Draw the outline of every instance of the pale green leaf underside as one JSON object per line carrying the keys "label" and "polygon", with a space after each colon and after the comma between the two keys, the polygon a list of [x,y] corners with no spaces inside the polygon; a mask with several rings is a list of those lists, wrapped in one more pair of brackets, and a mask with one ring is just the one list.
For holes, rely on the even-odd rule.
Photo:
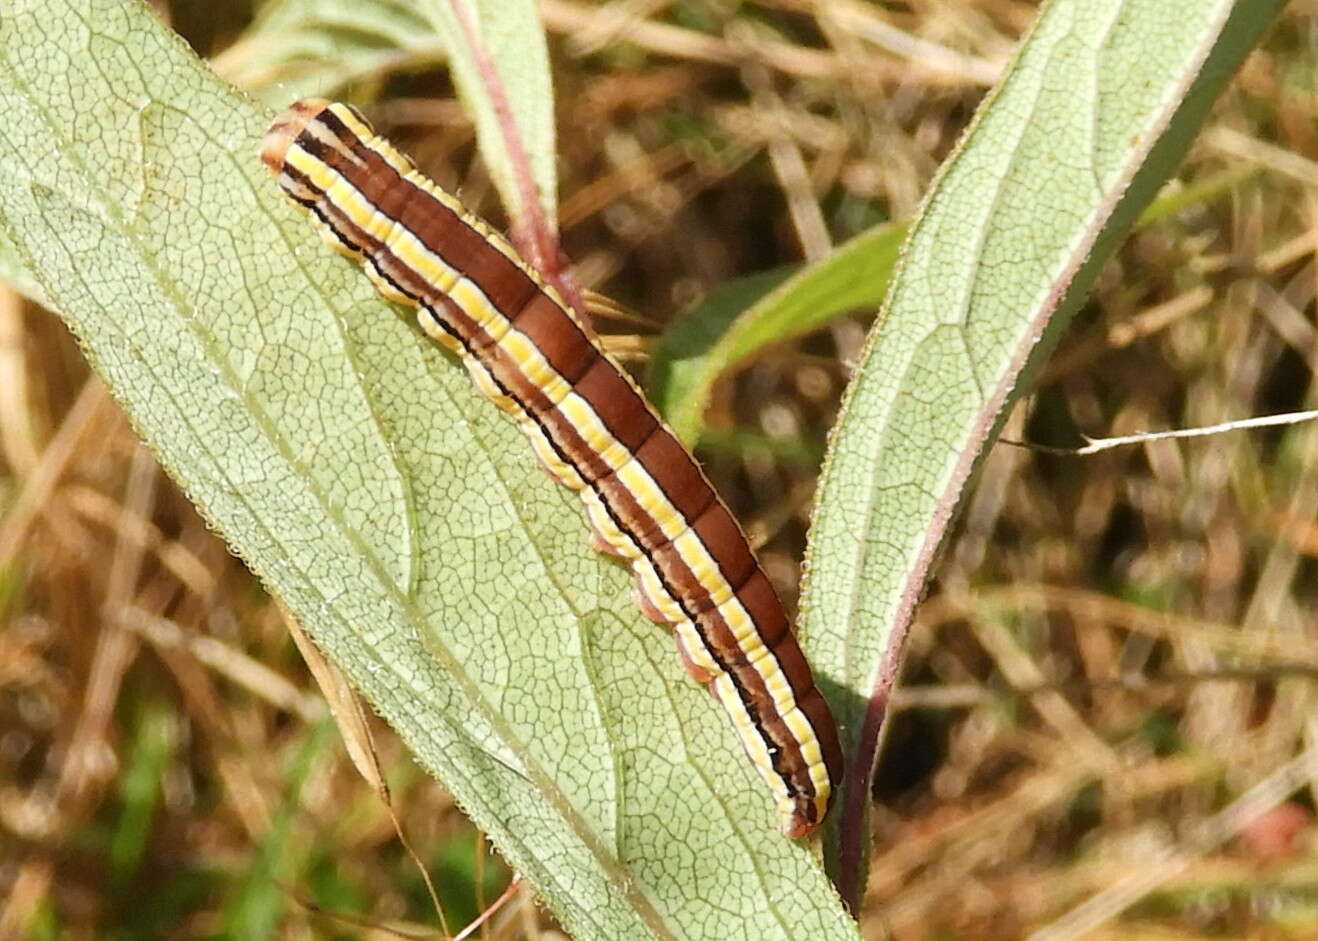
{"label": "pale green leaf underside", "polygon": [[[814,669],[837,687],[828,688],[848,754],[854,752],[870,698],[886,689],[899,662],[900,641],[946,525],[976,457],[1029,368],[1034,367],[1083,297],[1096,268],[1177,162],[1210,101],[1280,3],[1237,4],[1224,0],[1056,0],[1046,5],[1013,66],[941,173],[907,242],[884,313],[872,332],[833,436],[819,490],[802,605],[802,637]],[[868,767],[855,763],[854,793],[867,794]]]}
{"label": "pale green leaf underside", "polygon": [[682,676],[670,639],[631,608],[626,571],[589,553],[577,500],[533,467],[520,433],[473,389],[463,370],[376,296],[354,265],[329,253],[266,177],[255,153],[270,117],[215,79],[141,4],[124,0],[3,0],[0,4],[0,211],[4,232],[163,462],[230,542],[453,793],[577,937],[843,938],[856,935],[810,849],[778,836],[771,802],[715,703]]}

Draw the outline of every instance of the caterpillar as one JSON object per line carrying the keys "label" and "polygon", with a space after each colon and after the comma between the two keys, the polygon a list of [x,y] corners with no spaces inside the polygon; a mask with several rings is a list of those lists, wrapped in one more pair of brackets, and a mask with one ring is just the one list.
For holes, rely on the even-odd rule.
{"label": "caterpillar", "polygon": [[745,751],[775,796],[781,831],[792,839],[806,836],[822,823],[841,771],[841,751],[831,711],[817,688],[779,600],[739,526],[696,463],[625,372],[603,351],[592,332],[506,240],[468,212],[376,132],[356,108],[318,98],[296,102],[276,119],[262,141],[261,158],[286,195],[311,214],[324,240],[337,251],[358,259],[378,291],[390,301],[416,308],[421,330],[459,356],[483,393],[517,420],[549,474],[579,493],[585,503],[593,548],[627,559],[635,573],[637,603],[648,618],[671,625],[687,675],[706,686],[728,712]]}

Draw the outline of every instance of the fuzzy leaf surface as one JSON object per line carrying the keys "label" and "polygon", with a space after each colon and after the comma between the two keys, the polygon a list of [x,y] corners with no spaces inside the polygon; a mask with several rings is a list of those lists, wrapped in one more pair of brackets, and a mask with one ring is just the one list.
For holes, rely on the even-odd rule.
{"label": "fuzzy leaf surface", "polygon": [[818,492],[802,599],[802,643],[835,710],[850,766],[832,825],[832,853],[844,897],[855,898],[863,881],[869,784],[888,697],[899,669],[904,638],[936,553],[984,445],[1083,299],[1100,265],[1175,168],[1217,94],[1281,6],[1280,0],[1242,4],[1222,0],[1055,0],[1045,6],[1014,61],[941,171],[910,234],[885,307],[868,339],[833,434]]}
{"label": "fuzzy leaf surface", "polygon": [[214,77],[142,4],[128,0],[1,0],[0,5],[0,229],[162,462],[207,517],[456,799],[577,938],[856,938],[815,854],[777,834],[772,803],[715,703],[683,676],[667,632],[647,623],[627,600],[629,574],[588,550],[577,499],[541,474],[515,426],[476,393],[463,369],[376,295],[355,265],[330,253],[267,177],[256,155],[270,115]]}

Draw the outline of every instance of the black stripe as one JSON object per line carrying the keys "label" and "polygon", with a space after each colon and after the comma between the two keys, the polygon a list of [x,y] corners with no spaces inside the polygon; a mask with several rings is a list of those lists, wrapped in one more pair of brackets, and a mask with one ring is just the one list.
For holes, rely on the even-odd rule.
{"label": "black stripe", "polygon": [[[692,625],[710,657],[721,671],[728,676],[770,759],[771,766],[791,797],[814,797],[815,789],[801,744],[786,725],[783,715],[770,696],[770,712],[787,734],[788,741],[780,745],[769,733],[763,721],[765,715],[752,707],[753,697],[734,669],[729,669],[729,660],[702,630],[697,618],[701,612],[694,612],[671,583],[662,566],[655,563],[652,554],[622,520],[605,493],[595,485],[599,482],[589,480],[583,468],[558,445],[539,413],[498,379],[470,343],[448,325],[433,306],[427,304],[422,307],[435,323],[456,339],[466,352],[484,366],[492,384],[502,397],[509,399],[538,426],[542,436],[556,456],[576,473],[591,489],[619,532],[624,533],[642,555],[650,562],[660,583],[669,597]],[[368,236],[362,244],[354,244],[351,233],[343,230],[348,227],[357,232],[362,231],[343,215],[323,191],[311,185],[306,175],[286,165],[283,169],[294,181],[300,178],[307,190],[321,194],[315,204],[308,206],[348,249],[364,256],[381,278],[407,297],[415,297],[380,268],[375,256],[385,256],[401,267],[411,272],[423,283],[426,279],[400,259],[386,244]],[[341,144],[355,153],[358,145],[367,146],[327,109],[314,119]],[[412,188],[418,198],[423,197],[438,211],[446,213],[455,221],[472,231],[488,244],[487,239],[460,214],[390,168],[400,181]],[[334,168],[333,163],[325,158],[330,148],[305,129],[294,143],[315,159]],[[800,757],[802,786],[781,765],[789,746],[794,746]],[[509,266],[533,287],[522,307],[543,290],[541,283],[522,267],[510,261]],[[774,650],[769,647],[767,654],[783,674],[792,693],[794,702],[802,695],[783,669]],[[440,258],[445,256],[436,247],[412,232],[426,248]],[[501,315],[511,324],[520,310],[512,313],[500,310]],[[705,506],[706,511],[718,498],[706,480],[711,499]],[[715,566],[726,583],[730,584],[716,557]],[[351,176],[336,168],[355,188],[360,189]],[[486,285],[474,282],[488,298],[489,291]],[[664,492],[660,480],[655,478],[660,492]],[[647,472],[654,478],[654,473],[642,462]],[[563,316],[570,323],[571,319],[563,310]],[[747,669],[756,670],[753,665],[745,664]],[[308,205],[304,199],[297,199],[304,205]],[[636,451],[631,449],[630,454],[635,457]],[[653,519],[653,512],[645,511]],[[374,157],[384,162],[377,153]],[[692,524],[683,517],[688,527]],[[499,251],[490,246],[489,251]],[[341,224],[335,223],[342,216]]]}
{"label": "black stripe", "polygon": [[[374,272],[400,294],[419,306],[424,302],[421,297],[401,284],[393,275],[382,269],[376,259],[376,255],[387,255],[402,267],[417,274],[382,243],[366,234],[346,217],[322,190],[317,189],[302,172],[287,166],[284,172],[311,192],[319,194],[316,200],[295,199],[302,205],[309,209],[346,248],[362,257],[362,264],[369,264]],[[354,240],[353,232],[363,235],[362,241]],[[381,247],[375,250],[369,248],[373,244]]]}

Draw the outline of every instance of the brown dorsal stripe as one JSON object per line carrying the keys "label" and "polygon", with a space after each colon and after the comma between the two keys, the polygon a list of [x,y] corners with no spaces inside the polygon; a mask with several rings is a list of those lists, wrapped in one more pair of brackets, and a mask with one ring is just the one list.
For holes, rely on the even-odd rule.
{"label": "brown dorsal stripe", "polygon": [[782,832],[797,838],[813,831],[823,819],[842,765],[835,724],[787,622],[781,603],[753,554],[740,528],[696,464],[625,373],[604,353],[588,330],[502,237],[468,214],[454,198],[422,176],[350,106],[309,99],[293,105],[274,123],[264,139],[262,158],[290,198],[313,214],[330,246],[359,258],[378,289],[389,299],[416,307],[422,329],[459,355],[484,393],[516,417],[550,474],[582,494],[598,546],[629,560],[637,575],[638,601],[649,615],[672,624],[685,665],[725,705],[747,753],[776,796]]}

